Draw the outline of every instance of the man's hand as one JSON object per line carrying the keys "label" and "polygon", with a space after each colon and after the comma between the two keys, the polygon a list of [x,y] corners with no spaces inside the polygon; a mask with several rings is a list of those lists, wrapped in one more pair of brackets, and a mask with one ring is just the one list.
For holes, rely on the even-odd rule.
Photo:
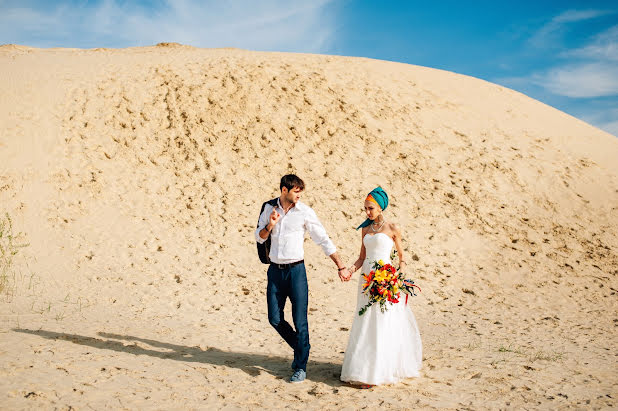
{"label": "man's hand", "polygon": [[344,282],[349,281],[351,274],[348,269],[349,268],[345,268],[342,270],[338,271],[338,274],[341,281]]}
{"label": "man's hand", "polygon": [[348,268],[347,271],[348,272],[347,276],[346,281],[349,281],[351,278],[353,274],[353,271],[352,270]]}
{"label": "man's hand", "polygon": [[258,233],[261,238],[266,240],[270,235],[270,234],[274,227],[278,222],[281,217],[281,216],[274,208],[270,214],[269,223]]}
{"label": "man's hand", "polygon": [[273,209],[270,216],[269,227],[270,227],[269,230],[273,230],[272,229],[278,222],[281,217],[281,215],[274,209]]}
{"label": "man's hand", "polygon": [[349,281],[351,278],[353,274],[353,273],[350,268],[348,268],[345,270],[347,274],[346,275],[345,281]]}

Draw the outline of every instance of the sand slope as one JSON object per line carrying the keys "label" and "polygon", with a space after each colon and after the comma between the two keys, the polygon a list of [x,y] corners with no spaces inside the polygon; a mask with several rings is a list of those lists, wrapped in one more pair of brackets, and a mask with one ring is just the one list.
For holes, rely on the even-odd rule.
{"label": "sand slope", "polygon": [[[618,139],[520,93],[476,79],[433,69],[368,59],[216,49],[209,50],[169,44],[153,47],[118,50],[36,49],[20,46],[0,46],[0,212],[8,213],[28,244],[14,258],[14,276],[0,306],[0,388],[6,408],[231,408],[354,409],[360,407],[489,409],[616,407],[616,297],[618,266]],[[392,197],[386,216],[402,225],[411,275],[424,290],[412,303],[424,342],[423,378],[365,391],[340,384],[338,377],[355,304],[356,280],[341,285],[332,264],[310,240],[305,247],[310,279],[310,326],[312,347],[308,381],[301,386],[287,384],[291,352],[266,321],[265,268],[256,258],[253,231],[261,202],[277,195],[280,175],[295,171],[308,183],[304,200],[314,208],[347,262],[356,259],[361,240],[354,227],[362,221],[363,196],[379,183]]]}

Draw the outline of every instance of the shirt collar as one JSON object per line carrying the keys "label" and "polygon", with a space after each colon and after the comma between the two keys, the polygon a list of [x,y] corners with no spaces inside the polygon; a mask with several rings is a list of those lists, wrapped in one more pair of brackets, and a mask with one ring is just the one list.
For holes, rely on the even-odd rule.
{"label": "shirt collar", "polygon": [[[303,211],[305,208],[305,204],[300,201],[298,201],[295,206],[290,208],[290,210],[288,210],[288,212],[294,209],[298,209],[299,211]],[[280,198],[277,198],[277,206],[282,209],[284,209],[283,208],[280,202]]]}

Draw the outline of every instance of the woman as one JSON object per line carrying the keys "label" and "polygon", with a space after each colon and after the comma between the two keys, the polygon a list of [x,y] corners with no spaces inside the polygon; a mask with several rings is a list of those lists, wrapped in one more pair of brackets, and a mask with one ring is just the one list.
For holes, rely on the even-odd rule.
{"label": "woman", "polygon": [[[402,379],[418,376],[422,360],[422,345],[417,325],[414,316],[405,299],[401,298],[399,303],[386,304],[387,311],[381,312],[379,304],[372,305],[363,315],[359,315],[358,311],[368,303],[368,297],[362,293],[362,275],[359,278],[357,305],[343,364],[340,380],[367,388],[373,385],[396,383]],[[368,274],[372,268],[372,262],[381,260],[390,264],[391,249],[395,246],[399,257],[400,270],[404,270],[406,266],[401,243],[401,232],[394,223],[385,220],[383,212],[388,207],[388,195],[380,186],[367,195],[364,205],[367,218],[358,228],[362,228],[360,257],[350,268],[350,275],[361,267],[361,273]]]}

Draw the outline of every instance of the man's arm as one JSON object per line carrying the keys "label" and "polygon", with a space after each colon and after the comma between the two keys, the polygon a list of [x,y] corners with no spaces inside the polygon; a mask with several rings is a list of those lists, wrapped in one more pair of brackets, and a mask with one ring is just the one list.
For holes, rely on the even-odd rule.
{"label": "man's arm", "polygon": [[267,204],[264,209],[262,213],[259,217],[258,226],[255,232],[255,238],[257,242],[261,244],[264,243],[270,234],[272,227],[268,227],[270,223],[270,215],[274,209],[273,207]]}
{"label": "man's arm", "polygon": [[346,281],[349,277],[346,269],[339,257],[335,246],[330,239],[321,223],[312,209],[309,208],[305,225],[308,232],[313,241],[320,246],[325,254],[329,256],[336,265],[338,269],[338,275],[342,281]]}
{"label": "man's arm", "polygon": [[345,267],[344,266],[339,257],[337,252],[334,253],[330,255],[329,256],[333,262],[337,265],[338,269],[339,268]]}
{"label": "man's arm", "polygon": [[259,231],[259,237],[264,240],[266,240],[270,234],[272,230],[272,227],[270,227],[267,225],[266,227]]}
{"label": "man's arm", "polygon": [[348,269],[344,266],[339,257],[337,252],[333,253],[329,257],[334,261],[338,268],[338,275],[341,281],[348,281],[350,278],[351,274],[350,274]]}
{"label": "man's arm", "polygon": [[[325,255],[330,256],[336,253],[337,249],[330,239],[321,223],[318,219],[314,211],[310,207],[307,211],[305,222],[305,227],[309,234],[311,238],[315,243],[321,247]],[[331,257],[336,264],[338,262]]]}
{"label": "man's arm", "polygon": [[[258,225],[256,239],[259,243],[263,243],[266,241],[272,230],[279,220],[281,216],[273,206],[270,216],[266,208],[260,217]],[[264,223],[264,228],[259,228],[263,226]]]}

